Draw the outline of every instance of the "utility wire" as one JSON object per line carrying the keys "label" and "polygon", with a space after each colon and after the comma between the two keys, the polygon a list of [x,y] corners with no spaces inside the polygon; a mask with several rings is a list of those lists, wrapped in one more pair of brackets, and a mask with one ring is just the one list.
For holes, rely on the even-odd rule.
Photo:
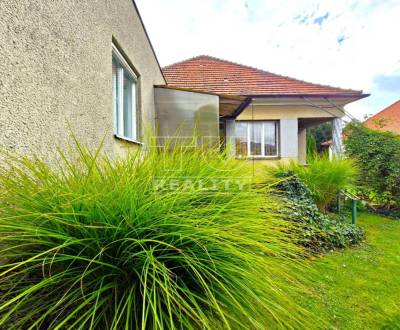
{"label": "utility wire", "polygon": [[[337,118],[337,114],[335,114],[325,109],[324,107],[317,105],[308,99],[304,97],[302,97],[308,104],[321,110],[327,113],[336,118]],[[345,116],[346,114],[344,110],[345,109],[342,109],[333,104],[334,108],[338,109],[341,113],[342,112]]]}
{"label": "utility wire", "polygon": [[[347,111],[343,108],[342,109],[343,111],[351,120],[358,121],[358,119],[357,119]],[[334,107],[338,109],[340,109],[339,107],[327,98],[323,98]]]}

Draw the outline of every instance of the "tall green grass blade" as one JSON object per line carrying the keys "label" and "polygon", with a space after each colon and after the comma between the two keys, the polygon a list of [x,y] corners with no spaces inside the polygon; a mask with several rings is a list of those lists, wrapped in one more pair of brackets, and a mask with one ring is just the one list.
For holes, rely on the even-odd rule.
{"label": "tall green grass blade", "polygon": [[232,159],[220,153],[219,148],[195,148],[188,150],[172,144],[165,149],[151,144],[146,151],[136,151],[121,159],[108,159],[100,149],[90,152],[75,139],[76,155],[68,155],[59,150],[59,164],[51,165],[38,158],[10,156],[0,170],[0,327],[12,329],[180,329],[263,329],[267,328],[300,329],[312,326],[314,317],[295,303],[295,298],[303,289],[305,263],[299,259],[300,248],[293,243],[295,230],[278,215],[276,198],[270,193],[271,185],[255,183],[251,169],[246,163]]}

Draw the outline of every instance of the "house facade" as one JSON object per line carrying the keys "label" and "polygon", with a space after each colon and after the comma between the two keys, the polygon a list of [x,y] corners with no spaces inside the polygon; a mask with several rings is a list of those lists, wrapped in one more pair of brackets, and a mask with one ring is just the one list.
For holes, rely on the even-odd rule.
{"label": "house facade", "polygon": [[169,88],[175,88],[187,91],[208,93],[219,97],[219,127],[221,140],[232,145],[236,157],[260,161],[283,160],[293,160],[306,163],[306,129],[329,121],[333,122],[334,149],[337,153],[341,153],[341,118],[345,116],[344,106],[355,101],[367,96],[360,91],[338,88],[310,83],[279,75],[251,67],[208,56],[199,56],[165,67],[163,71]]}
{"label": "house facade", "polygon": [[50,156],[55,146],[66,147],[73,131],[83,144],[96,148],[104,138],[104,151],[113,155],[125,154],[126,150],[140,145],[145,127],[155,128],[155,114],[154,85],[165,84],[165,80],[134,2],[130,0],[68,1],[43,0],[39,1],[21,0],[1,0],[0,5],[0,148],[25,154],[40,152]]}
{"label": "house facade", "polygon": [[73,131],[80,142],[95,149],[103,139],[103,150],[110,155],[122,155],[131,149],[143,146],[145,129],[156,132],[160,141],[176,137],[191,139],[194,133],[203,140],[230,145],[235,157],[260,161],[283,160],[306,161],[306,128],[332,120],[335,128],[334,143],[338,153],[341,148],[341,119],[345,114],[343,106],[366,96],[362,92],[309,83],[209,56],[199,56],[161,69],[136,6],[133,0],[63,1],[2,0],[0,4],[0,74],[0,148],[25,154],[40,153],[51,155],[55,147],[67,148]]}

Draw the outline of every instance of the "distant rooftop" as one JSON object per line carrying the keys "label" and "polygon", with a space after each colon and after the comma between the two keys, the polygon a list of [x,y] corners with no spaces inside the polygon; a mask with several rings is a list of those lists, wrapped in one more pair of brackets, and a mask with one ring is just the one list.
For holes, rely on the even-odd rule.
{"label": "distant rooftop", "polygon": [[209,56],[202,55],[164,67],[163,71],[169,87],[184,88],[199,91],[228,95],[251,96],[278,96],[282,95],[287,96],[346,96],[360,98],[367,96],[361,91],[346,89],[311,83],[262,70]]}
{"label": "distant rooftop", "polygon": [[384,131],[389,131],[395,133],[400,134],[400,100],[399,100],[375,115],[366,120],[363,124],[367,128]]}

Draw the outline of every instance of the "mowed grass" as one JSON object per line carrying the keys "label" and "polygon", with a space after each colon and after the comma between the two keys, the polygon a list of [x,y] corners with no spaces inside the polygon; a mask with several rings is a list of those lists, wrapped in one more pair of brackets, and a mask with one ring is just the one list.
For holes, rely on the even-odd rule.
{"label": "mowed grass", "polygon": [[[304,306],[315,312],[321,319],[329,324],[328,329],[400,329],[400,221],[369,214],[360,214],[359,223],[367,232],[367,240],[362,246],[333,253],[326,255],[312,263],[312,268],[316,273],[315,286],[311,295],[305,297],[303,302]],[[327,327],[321,325],[321,329]]]}

